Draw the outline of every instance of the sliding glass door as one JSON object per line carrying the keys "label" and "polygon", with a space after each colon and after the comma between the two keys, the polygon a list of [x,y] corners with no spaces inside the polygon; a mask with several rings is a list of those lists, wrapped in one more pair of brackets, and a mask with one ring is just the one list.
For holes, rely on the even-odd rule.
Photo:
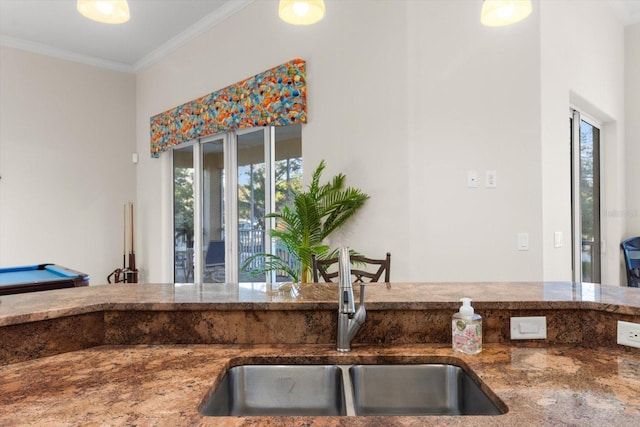
{"label": "sliding glass door", "polygon": [[[174,149],[174,187],[182,189],[180,198],[174,190],[174,220],[177,236],[185,215],[189,218],[191,240],[184,237],[175,240],[175,281],[180,282],[269,282],[287,280],[286,276],[274,274],[251,276],[250,271],[260,267],[261,257],[248,261],[253,255],[261,253],[273,253],[296,262],[283,247],[269,238],[273,221],[264,216],[281,208],[292,200],[292,191],[301,189],[302,183],[301,130],[299,125],[279,128],[272,127],[249,129],[230,133],[196,142],[191,146]],[[202,233],[194,233],[194,229],[200,229]]]}
{"label": "sliding glass door", "polygon": [[573,246],[573,280],[579,282],[601,283],[601,235],[600,212],[600,130],[597,123],[584,117],[577,111],[573,110],[571,122],[572,180]]}
{"label": "sliding glass door", "polygon": [[[276,212],[281,212],[285,205],[293,205],[295,193],[302,191],[302,179],[303,165],[301,153],[300,135],[295,126],[275,128],[275,158],[272,181],[274,186],[272,193],[273,194],[272,209]],[[286,245],[274,238],[271,242],[271,252],[286,261],[293,270],[300,270],[300,265],[296,257],[289,254]],[[293,279],[283,271],[274,272],[273,282],[287,282]]]}
{"label": "sliding glass door", "polygon": [[237,159],[237,224],[239,280],[243,282],[250,281],[266,281],[266,277],[252,277],[246,272],[259,266],[261,259],[256,259],[246,264],[247,260],[255,254],[267,252],[267,229],[270,225],[270,221],[265,221],[265,214],[272,211],[270,204],[270,191],[266,188],[270,181],[267,175],[270,171],[267,167],[266,157],[271,154],[271,135],[268,128],[255,131],[245,132],[236,136]]}
{"label": "sliding glass door", "polygon": [[199,282],[226,282],[226,269],[225,256],[226,252],[225,243],[225,163],[224,155],[225,136],[212,139],[202,144],[202,164],[201,179],[202,189],[201,193],[202,205],[201,211],[202,217],[202,266]]}
{"label": "sliding glass door", "polygon": [[194,230],[194,176],[193,153],[193,145],[184,147],[173,150],[173,186],[174,228],[173,232],[174,240],[174,281],[180,283],[188,283],[194,280],[193,260],[195,235]]}

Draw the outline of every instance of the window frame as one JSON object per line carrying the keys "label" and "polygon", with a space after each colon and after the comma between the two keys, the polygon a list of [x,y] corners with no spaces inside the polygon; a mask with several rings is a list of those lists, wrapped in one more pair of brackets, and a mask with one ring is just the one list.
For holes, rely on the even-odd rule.
{"label": "window frame", "polygon": [[[604,123],[575,106],[571,105],[569,111],[569,116],[571,120],[570,150],[571,154],[571,219],[572,241],[572,281],[579,283],[583,281],[582,266],[582,215],[580,189],[581,155],[580,148],[580,138],[581,122],[585,122],[591,126],[598,129],[598,149],[594,156],[594,164],[597,160],[598,175],[597,179],[598,189],[598,211],[593,213],[597,216],[598,232],[597,252],[594,257],[598,258],[597,270],[598,283],[602,282],[604,263],[603,255],[604,241],[604,228],[601,213],[603,202],[602,198],[603,176],[602,151],[604,140]],[[574,141],[577,135],[578,141]]]}
{"label": "window frame", "polygon": [[[175,207],[174,190],[175,180],[174,155],[175,151],[193,145],[193,157],[194,239],[193,250],[194,254],[193,283],[202,282],[204,270],[205,245],[203,232],[204,168],[204,153],[203,144],[222,140],[223,152],[224,183],[222,192],[224,201],[223,239],[225,243],[225,283],[239,283],[240,267],[239,263],[238,216],[238,137],[251,133],[263,132],[263,140],[265,171],[265,213],[275,212],[276,170],[276,126],[243,129],[192,140],[171,148],[170,164],[171,194],[171,225],[172,233],[171,246],[172,259],[175,259]],[[273,253],[273,240],[269,235],[275,224],[274,218],[265,218],[264,225],[264,253]],[[266,283],[274,283],[276,279],[276,272],[268,272],[265,278]],[[176,267],[174,261],[172,272],[175,281]],[[300,128],[300,139],[302,139],[302,128]]]}

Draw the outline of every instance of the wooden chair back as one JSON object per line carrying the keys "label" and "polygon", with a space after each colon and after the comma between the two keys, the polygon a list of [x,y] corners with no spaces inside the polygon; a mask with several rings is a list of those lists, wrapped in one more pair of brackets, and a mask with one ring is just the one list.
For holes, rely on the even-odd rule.
{"label": "wooden chair back", "polygon": [[[385,259],[373,259],[358,255],[353,255],[350,257],[352,265],[351,273],[354,278],[354,282],[379,282],[384,272],[384,282],[390,282],[390,266],[391,254],[387,253]],[[337,266],[338,262],[338,257],[322,260],[317,259],[314,253],[312,256],[312,264],[313,278],[314,282],[319,282],[320,278],[327,283],[332,283],[338,276]],[[335,271],[330,271],[335,264]],[[371,267],[365,270],[366,267]]]}

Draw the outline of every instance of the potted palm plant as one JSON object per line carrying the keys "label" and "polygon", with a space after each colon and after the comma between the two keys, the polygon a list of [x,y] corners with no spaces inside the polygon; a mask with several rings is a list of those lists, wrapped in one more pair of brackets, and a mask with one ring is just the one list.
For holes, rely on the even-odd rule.
{"label": "potted palm plant", "polygon": [[299,269],[291,267],[291,263],[279,255],[261,253],[254,255],[245,261],[242,267],[245,271],[253,260],[261,258],[265,261],[260,263],[259,266],[248,271],[253,275],[274,271],[284,271],[296,282],[309,283],[311,279],[312,254],[321,259],[335,255],[337,249],[332,250],[324,242],[326,238],[340,227],[359,210],[369,196],[358,189],[349,187],[345,188],[345,174],[337,174],[330,182],[320,185],[320,178],[326,164],[322,160],[313,174],[311,183],[305,191],[295,192],[292,205],[283,207],[282,212],[269,214],[264,217],[276,219],[276,226],[271,231],[271,237],[278,239],[286,248],[289,255],[294,257],[298,260]]}

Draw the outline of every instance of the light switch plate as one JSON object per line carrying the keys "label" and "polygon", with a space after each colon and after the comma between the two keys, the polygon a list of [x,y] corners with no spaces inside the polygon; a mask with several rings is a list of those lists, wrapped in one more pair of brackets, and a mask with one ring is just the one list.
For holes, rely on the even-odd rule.
{"label": "light switch plate", "polygon": [[478,186],[478,175],[476,170],[469,170],[467,174],[467,182],[468,188],[477,188]]}
{"label": "light switch plate", "polygon": [[496,188],[497,186],[497,174],[496,170],[487,170],[486,173],[485,180],[485,184],[486,188]]}
{"label": "light switch plate", "polygon": [[510,317],[511,340],[532,339],[547,339],[546,320],[546,316],[536,316],[534,317]]}
{"label": "light switch plate", "polygon": [[528,251],[529,249],[529,234],[527,233],[518,233],[517,237],[518,243],[518,250],[521,251]]}
{"label": "light switch plate", "polygon": [[563,245],[563,235],[562,231],[558,231],[554,232],[554,247],[557,248],[561,248]]}

